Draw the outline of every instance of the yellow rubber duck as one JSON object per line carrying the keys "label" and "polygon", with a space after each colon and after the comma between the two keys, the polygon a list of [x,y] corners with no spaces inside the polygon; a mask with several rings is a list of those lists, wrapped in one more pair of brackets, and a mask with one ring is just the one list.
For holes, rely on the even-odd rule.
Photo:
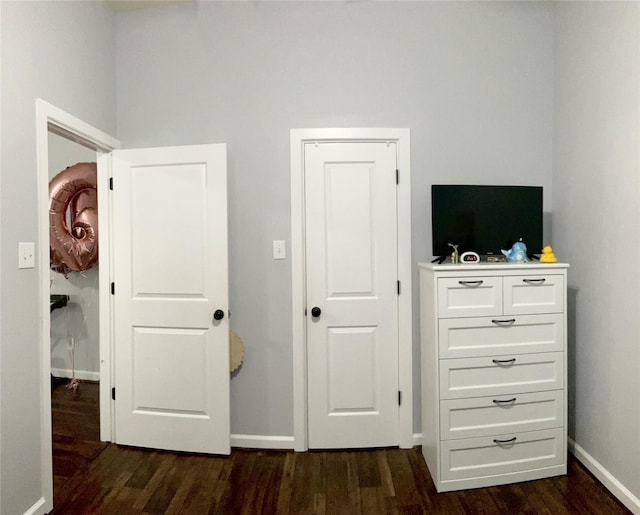
{"label": "yellow rubber duck", "polygon": [[557,262],[557,258],[553,252],[553,250],[551,246],[546,246],[542,249],[542,253],[540,257],[540,262],[545,263],[555,263]]}

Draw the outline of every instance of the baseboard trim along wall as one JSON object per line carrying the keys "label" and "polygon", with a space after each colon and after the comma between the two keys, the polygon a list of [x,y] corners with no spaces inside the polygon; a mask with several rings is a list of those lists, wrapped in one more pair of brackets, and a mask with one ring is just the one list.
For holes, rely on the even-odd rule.
{"label": "baseboard trim along wall", "polygon": [[[75,375],[76,379],[82,380],[95,381],[100,381],[100,373],[93,371],[75,370]],[[69,379],[73,377],[73,370],[68,369],[51,368],[51,373],[54,377],[63,378],[69,378]]]}
{"label": "baseboard trim along wall", "polygon": [[231,447],[244,448],[281,450],[294,449],[294,436],[271,436],[253,435],[231,434],[230,440],[231,442]]}
{"label": "baseboard trim along wall", "polygon": [[44,514],[48,512],[45,508],[45,499],[42,497],[35,502],[23,515],[39,515]]}
{"label": "baseboard trim along wall", "polygon": [[[281,449],[294,449],[294,436],[271,436],[253,435],[231,434],[231,447],[255,449],[270,449],[274,450]],[[413,433],[413,445],[417,446],[421,445],[422,439],[422,433]]]}
{"label": "baseboard trim along wall", "polygon": [[623,504],[632,512],[637,515],[640,515],[640,500],[631,492],[592,456],[573,440],[569,437],[568,442],[568,447],[570,452]]}

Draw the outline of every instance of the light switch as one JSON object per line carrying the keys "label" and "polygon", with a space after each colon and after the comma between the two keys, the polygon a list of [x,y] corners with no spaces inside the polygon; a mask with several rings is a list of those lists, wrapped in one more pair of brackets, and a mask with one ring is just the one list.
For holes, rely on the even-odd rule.
{"label": "light switch", "polygon": [[19,268],[35,268],[35,244],[32,242],[19,242]]}
{"label": "light switch", "polygon": [[274,240],[273,243],[273,258],[274,260],[279,259],[285,259],[286,257],[285,242],[284,240]]}

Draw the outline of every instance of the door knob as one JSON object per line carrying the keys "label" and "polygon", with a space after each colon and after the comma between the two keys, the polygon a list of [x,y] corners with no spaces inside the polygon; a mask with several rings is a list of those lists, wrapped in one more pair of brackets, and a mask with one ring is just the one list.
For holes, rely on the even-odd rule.
{"label": "door knob", "polygon": [[319,317],[321,314],[321,310],[320,308],[316,306],[311,309],[311,315],[314,317]]}
{"label": "door knob", "polygon": [[219,309],[214,312],[213,317],[216,320],[222,320],[224,317],[224,312],[221,310]]}

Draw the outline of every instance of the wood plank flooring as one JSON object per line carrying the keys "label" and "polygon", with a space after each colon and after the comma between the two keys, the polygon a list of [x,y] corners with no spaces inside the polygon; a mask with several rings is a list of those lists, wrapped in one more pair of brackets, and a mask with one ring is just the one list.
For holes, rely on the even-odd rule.
{"label": "wood plank flooring", "polygon": [[234,449],[228,458],[123,447],[98,442],[98,384],[83,382],[76,392],[59,385],[52,394],[53,417],[54,515],[95,514],[222,514],[226,515],[247,514],[337,514],[346,515],[369,514],[592,514],[597,515],[630,513],[570,455],[568,476],[503,486],[440,494],[436,493],[419,448],[295,453],[291,452]]}

